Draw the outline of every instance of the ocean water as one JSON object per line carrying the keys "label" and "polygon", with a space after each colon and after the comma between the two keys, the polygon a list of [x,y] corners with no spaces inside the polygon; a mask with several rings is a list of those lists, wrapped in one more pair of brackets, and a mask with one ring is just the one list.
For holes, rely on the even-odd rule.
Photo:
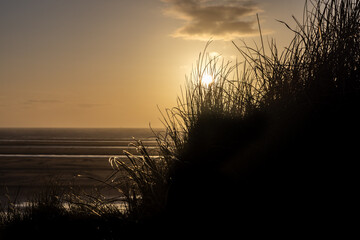
{"label": "ocean water", "polygon": [[[138,138],[149,138],[153,137],[152,131],[148,128],[0,128],[0,140],[67,140],[93,140],[102,141],[131,140],[133,137]],[[155,131],[161,131],[161,129],[155,129]]]}
{"label": "ocean water", "polygon": [[[50,181],[55,180],[65,184],[69,183],[81,186],[90,186],[96,183],[94,179],[103,180],[112,174],[113,170],[109,163],[109,157],[116,156],[127,159],[123,152],[125,150],[136,155],[137,153],[134,147],[129,145],[135,139],[141,140],[155,156],[157,149],[153,132],[149,129],[137,128],[109,128],[105,129],[67,128],[57,128],[53,129],[49,128],[0,128],[0,197],[5,194],[13,195],[20,190],[23,196],[32,194],[42,188]],[[156,133],[162,129],[155,129]]]}

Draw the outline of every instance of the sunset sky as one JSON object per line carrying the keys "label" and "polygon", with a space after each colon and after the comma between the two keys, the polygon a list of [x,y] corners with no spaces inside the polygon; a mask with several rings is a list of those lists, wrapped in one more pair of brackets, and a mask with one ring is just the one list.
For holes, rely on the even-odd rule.
{"label": "sunset sky", "polygon": [[0,127],[148,127],[149,123],[154,127],[160,127],[158,105],[160,109],[175,106],[176,97],[180,92],[180,86],[184,84],[185,75],[189,75],[192,66],[210,38],[214,40],[208,51],[215,54],[221,54],[225,59],[234,61],[239,55],[230,41],[233,40],[240,45],[242,39],[250,43],[258,38],[256,12],[259,16],[263,32],[267,38],[274,37],[281,47],[294,35],[275,19],[284,20],[294,27],[293,14],[301,21],[304,1],[300,0],[221,0],[20,0],[0,0]]}

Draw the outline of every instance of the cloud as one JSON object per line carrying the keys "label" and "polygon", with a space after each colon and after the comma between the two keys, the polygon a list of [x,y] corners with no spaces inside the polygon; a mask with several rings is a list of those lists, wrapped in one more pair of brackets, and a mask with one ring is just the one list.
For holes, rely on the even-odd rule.
{"label": "cloud", "polygon": [[104,104],[88,103],[81,103],[77,105],[82,108],[92,108],[101,107],[108,106],[108,104]]}
{"label": "cloud", "polygon": [[62,101],[51,99],[31,99],[24,102],[25,105],[40,104],[53,104],[62,103]]}
{"label": "cloud", "polygon": [[228,40],[251,35],[257,34],[257,24],[255,16],[257,12],[261,11],[257,4],[252,1],[230,0],[215,1],[213,0],[162,0],[168,5],[164,11],[166,15],[185,21],[184,25],[175,31],[171,36],[187,39],[205,40],[206,41],[210,39],[221,39]]}

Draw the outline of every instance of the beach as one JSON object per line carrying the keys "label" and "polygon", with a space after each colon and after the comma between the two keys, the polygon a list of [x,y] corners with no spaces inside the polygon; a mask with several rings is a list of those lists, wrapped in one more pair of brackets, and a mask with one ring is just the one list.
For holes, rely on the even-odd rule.
{"label": "beach", "polygon": [[0,197],[3,198],[8,195],[12,198],[20,197],[25,199],[40,191],[51,182],[55,182],[64,186],[76,186],[85,189],[100,185],[105,180],[115,172],[108,161],[110,157],[115,156],[122,158],[126,161],[127,157],[123,154],[124,150],[136,155],[136,148],[130,144],[135,139],[142,140],[146,146],[148,146],[150,152],[156,153],[156,142],[153,134],[150,129],[141,129],[132,129],[0,129]]}

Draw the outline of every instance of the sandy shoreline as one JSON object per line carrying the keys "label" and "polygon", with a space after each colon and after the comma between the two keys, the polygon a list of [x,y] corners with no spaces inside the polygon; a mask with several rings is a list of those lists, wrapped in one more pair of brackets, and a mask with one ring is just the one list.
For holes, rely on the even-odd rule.
{"label": "sandy shoreline", "polygon": [[25,202],[27,198],[44,189],[49,183],[56,182],[66,187],[75,186],[83,190],[93,188],[98,185],[101,190],[105,186],[93,179],[104,180],[113,174],[114,171],[109,162],[110,156],[119,156],[125,160],[128,158],[123,154],[125,150],[135,155],[138,154],[135,147],[131,146],[134,141],[133,136],[136,139],[141,139],[148,148],[150,155],[158,155],[157,144],[152,133],[149,129],[37,129],[0,129],[0,200],[4,200],[5,195],[8,194],[13,199],[18,196],[20,191],[20,196]]}
{"label": "sandy shoreline", "polygon": [[1,166],[0,171],[0,195],[4,195],[6,191],[9,191],[11,196],[14,197],[18,189],[21,191],[21,195],[25,198],[42,189],[51,181],[55,181],[63,185],[75,185],[83,187],[94,185],[97,183],[90,178],[102,180],[105,179],[113,173],[113,171],[106,157],[81,158],[45,157],[6,157],[0,156],[0,162]]}
{"label": "sandy shoreline", "polygon": [[[78,157],[74,158],[70,157],[4,157],[0,156],[0,204],[8,204],[8,197],[12,201],[16,200],[19,203],[28,201],[41,192],[46,192],[48,187],[52,187],[53,184],[58,185],[65,189],[67,188],[76,189],[76,192],[83,193],[90,193],[96,189],[100,191],[103,196],[112,197],[122,197],[118,190],[111,188],[100,181],[104,181],[115,173],[110,164],[107,157]],[[126,162],[127,156],[118,156]]]}
{"label": "sandy shoreline", "polygon": [[[52,146],[56,145],[67,146],[122,146],[124,147],[135,141],[133,139],[123,140],[125,139],[119,140],[64,140],[56,140],[52,139],[48,140],[25,140],[23,139],[19,140],[15,139],[11,139],[3,140],[5,139],[0,139],[0,146]],[[142,141],[146,146],[155,146],[157,145],[156,140],[151,139],[147,139]]]}
{"label": "sandy shoreline", "polygon": [[[16,146],[0,146],[0,154],[52,154],[73,155],[123,155],[125,150],[133,154],[137,154],[136,148],[129,146],[65,146],[59,145],[57,146],[20,146],[22,147]],[[152,150],[158,149],[155,147],[151,147],[151,146],[147,149]]]}

